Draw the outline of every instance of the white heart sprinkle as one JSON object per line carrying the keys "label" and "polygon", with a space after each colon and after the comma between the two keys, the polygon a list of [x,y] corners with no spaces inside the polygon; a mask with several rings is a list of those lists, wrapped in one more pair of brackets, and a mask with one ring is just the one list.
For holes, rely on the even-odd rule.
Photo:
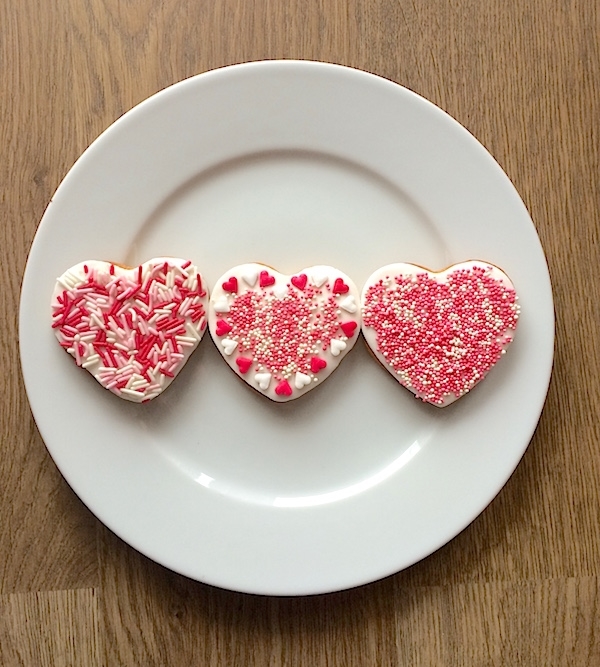
{"label": "white heart sprinkle", "polygon": [[272,377],[271,373],[257,373],[254,377],[255,381],[257,382],[260,389],[264,390],[268,389],[269,385],[271,381]]}
{"label": "white heart sprinkle", "polygon": [[226,355],[230,356],[237,347],[238,346],[238,342],[232,339],[224,338],[221,342],[224,349]]}
{"label": "white heart sprinkle", "polygon": [[327,274],[325,274],[318,272],[312,272],[311,277],[313,282],[316,287],[320,287],[328,281],[329,277]]}
{"label": "white heart sprinkle", "polygon": [[294,384],[297,389],[301,389],[305,386],[311,383],[311,378],[305,374],[300,372],[296,372],[295,377]]}
{"label": "white heart sprinkle", "polygon": [[339,339],[333,338],[330,342],[330,348],[332,356],[338,356],[341,351],[345,350],[347,346],[346,342]]}
{"label": "white heart sprinkle", "polygon": [[256,283],[258,276],[258,271],[248,271],[242,275],[243,280],[251,287],[253,287]]}
{"label": "white heart sprinkle", "polygon": [[230,312],[230,308],[228,300],[226,296],[221,296],[218,300],[214,302],[213,309],[214,307],[215,312],[220,313],[225,313]]}
{"label": "white heart sprinkle", "polygon": [[343,299],[339,302],[339,306],[343,309],[350,313],[355,313],[357,310],[357,306],[355,302],[355,299],[353,295],[349,295]]}
{"label": "white heart sprinkle", "polygon": [[276,297],[281,299],[281,298],[285,297],[288,293],[288,289],[286,285],[282,285],[274,287],[273,292]]}

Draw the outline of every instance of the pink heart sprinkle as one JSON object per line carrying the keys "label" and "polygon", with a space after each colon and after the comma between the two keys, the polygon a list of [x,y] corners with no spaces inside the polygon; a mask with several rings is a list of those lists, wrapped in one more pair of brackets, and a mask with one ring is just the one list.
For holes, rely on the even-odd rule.
{"label": "pink heart sprinkle", "polygon": [[266,271],[261,271],[259,278],[259,284],[262,288],[270,286],[275,283],[275,277],[271,275]]}
{"label": "pink heart sprinkle", "polygon": [[222,283],[222,286],[225,291],[233,293],[237,293],[238,289],[238,282],[236,277],[232,277],[226,281]]}
{"label": "pink heart sprinkle", "polygon": [[306,286],[308,278],[306,274],[299,274],[301,275],[291,277],[291,281],[292,285],[293,285],[300,290],[304,290]]}
{"label": "pink heart sprinkle", "polygon": [[283,396],[292,396],[292,389],[290,385],[287,380],[283,380],[275,387],[275,394]]}
{"label": "pink heart sprinkle", "polygon": [[224,320],[218,320],[216,327],[216,335],[220,337],[224,336],[232,330],[231,325]]}
{"label": "pink heart sprinkle", "polygon": [[327,364],[325,360],[318,357],[312,357],[310,363],[310,368],[313,373],[317,373],[322,369],[326,368]]}
{"label": "pink heart sprinkle", "polygon": [[235,360],[241,374],[245,374],[249,371],[252,365],[252,360],[244,357],[239,357]]}
{"label": "pink heart sprinkle", "polygon": [[355,331],[357,327],[357,323],[354,321],[348,321],[341,324],[340,327],[345,335],[349,338],[353,336]]}
{"label": "pink heart sprinkle", "polygon": [[345,284],[343,280],[341,278],[337,278],[334,283],[334,285],[332,291],[335,294],[344,294],[348,292],[349,290],[349,286]]}

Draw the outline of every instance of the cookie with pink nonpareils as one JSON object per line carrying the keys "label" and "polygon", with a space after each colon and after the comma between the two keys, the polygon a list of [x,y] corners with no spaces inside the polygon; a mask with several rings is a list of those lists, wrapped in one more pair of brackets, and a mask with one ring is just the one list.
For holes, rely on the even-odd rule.
{"label": "cookie with pink nonpareils", "polygon": [[399,382],[422,400],[440,407],[449,405],[468,392],[481,381],[501,358],[514,337],[519,315],[518,299],[513,283],[503,271],[487,262],[469,261],[454,265],[438,273],[412,264],[394,264],[380,268],[370,276],[364,287],[361,300],[363,318],[362,329],[366,341],[376,357]]}
{"label": "cookie with pink nonpareils", "polygon": [[52,326],[60,344],[74,359],[78,366],[85,369],[104,387],[121,398],[142,404],[157,397],[171,384],[198,345],[205,331],[207,322],[208,294],[200,273],[190,260],[162,257],[150,260],[134,268],[127,268],[110,262],[91,260],[73,266],[57,279],[52,299]]}
{"label": "cookie with pink nonpareils", "polygon": [[351,278],[331,266],[314,266],[290,275],[284,275],[265,265],[253,263],[232,268],[217,281],[210,300],[208,322],[211,335],[217,347],[228,364],[240,378],[260,393],[275,401],[281,402],[298,398],[320,384],[331,374],[354,345],[360,330],[359,293]]}

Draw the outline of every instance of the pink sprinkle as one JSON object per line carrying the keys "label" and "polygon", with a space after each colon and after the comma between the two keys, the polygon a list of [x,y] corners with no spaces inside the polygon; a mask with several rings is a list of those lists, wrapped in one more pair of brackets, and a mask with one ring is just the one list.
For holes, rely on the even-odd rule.
{"label": "pink sprinkle", "polygon": [[237,293],[238,289],[238,285],[237,278],[235,277],[230,277],[229,280],[225,281],[222,285],[223,289],[228,292],[235,293]]}
{"label": "pink sprinkle", "polygon": [[353,336],[357,327],[357,323],[354,321],[346,321],[348,322],[340,323],[340,327],[345,335],[349,338]]}
{"label": "pink sprinkle", "polygon": [[311,371],[314,373],[318,373],[322,369],[326,368],[327,364],[326,360],[318,357],[312,357],[310,364]]}
{"label": "pink sprinkle", "polygon": [[266,271],[261,271],[259,277],[259,284],[262,288],[270,286],[275,283],[275,277],[271,275]]}
{"label": "pink sprinkle", "polygon": [[239,357],[236,359],[236,363],[239,369],[241,374],[246,374],[250,369],[253,363],[251,359],[244,357]]}
{"label": "pink sprinkle", "polygon": [[218,320],[216,327],[216,335],[220,337],[224,336],[232,330],[232,326],[228,322],[224,320]]}
{"label": "pink sprinkle", "polygon": [[341,278],[337,278],[334,283],[333,289],[332,290],[334,294],[343,294],[348,292],[349,290],[349,286],[345,284],[343,280]]}
{"label": "pink sprinkle", "polygon": [[305,289],[308,279],[306,274],[300,274],[291,278],[291,283],[297,288],[301,290]]}
{"label": "pink sprinkle", "polygon": [[283,380],[275,387],[275,394],[283,396],[292,396],[292,388],[287,380]]}

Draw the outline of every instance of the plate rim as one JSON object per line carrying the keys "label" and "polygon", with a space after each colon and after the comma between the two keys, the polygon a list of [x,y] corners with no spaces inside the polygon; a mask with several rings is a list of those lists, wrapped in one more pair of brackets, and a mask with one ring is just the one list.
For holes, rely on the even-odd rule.
{"label": "plate rim", "polygon": [[[362,76],[371,77],[405,91],[449,119],[468,134],[495,163],[511,185],[516,195],[521,200],[511,181],[494,158],[468,130],[446,112],[415,92],[388,79],[356,68],[335,64],[305,60],[261,60],[221,67],[189,77],[166,88],[139,103],[120,117],[100,134],[74,163],[52,196],[40,223],[30,250],[23,278],[19,318],[19,338],[21,363],[28,399],[30,395],[29,387],[31,380],[25,370],[27,364],[25,347],[21,333],[28,323],[24,321],[24,303],[32,254],[40,231],[44,225],[48,226],[52,217],[46,217],[52,203],[64,190],[64,185],[89,156],[92,148],[101,144],[103,138],[118,125],[120,127],[142,109],[148,108],[173,94],[174,89],[185,86],[193,86],[201,77],[216,76],[226,71],[271,67],[279,68],[310,67],[349,72]],[[553,353],[545,366],[546,373],[542,383],[545,387],[541,393],[539,408],[533,411],[536,415],[524,443],[520,456],[515,460],[509,473],[497,486],[490,490],[489,499],[485,506],[475,508],[472,514],[458,530],[451,530],[452,534],[438,543],[435,548],[424,553],[402,567],[383,572],[374,578],[369,575],[365,578],[358,577],[342,586],[335,585],[330,588],[303,584],[292,586],[287,590],[269,590],[268,586],[258,586],[254,588],[234,587],[227,586],[225,582],[201,578],[156,558],[141,545],[137,545],[127,536],[122,535],[82,498],[81,494],[72,484],[43,436],[44,442],[55,463],[69,484],[84,503],[101,521],[130,545],[154,560],[173,570],[192,578],[226,588],[247,592],[275,595],[301,595],[331,592],[357,586],[391,575],[423,559],[449,542],[477,517],[502,489],[516,468],[525,452],[534,433],[542,413],[551,377],[553,360]],[[547,264],[539,238],[529,216],[533,233],[536,237],[545,263],[550,302],[552,305],[552,292]],[[41,435],[44,430],[39,423],[34,406],[30,405]],[[552,311],[552,323],[551,340],[553,349],[555,332],[554,315]]]}

